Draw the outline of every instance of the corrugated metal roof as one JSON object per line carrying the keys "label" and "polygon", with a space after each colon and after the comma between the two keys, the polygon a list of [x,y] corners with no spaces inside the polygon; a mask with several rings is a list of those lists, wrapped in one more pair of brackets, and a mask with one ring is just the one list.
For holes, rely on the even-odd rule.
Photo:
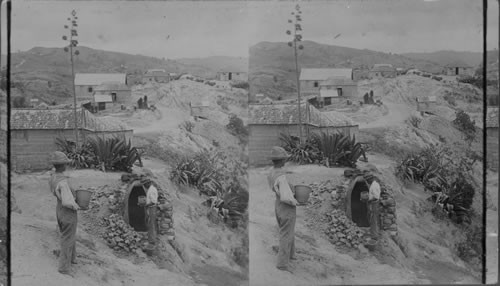
{"label": "corrugated metal roof", "polygon": [[344,68],[303,68],[302,67],[299,80],[312,80],[323,81],[333,77],[340,77],[345,78],[352,79],[352,69]]}
{"label": "corrugated metal roof", "polygon": [[339,77],[334,77],[336,78],[330,78],[320,83],[320,86],[336,86],[340,85],[347,86],[355,86],[358,84],[351,79]]}
{"label": "corrugated metal roof", "polygon": [[396,71],[394,67],[390,64],[375,64],[372,69],[371,71],[374,72],[391,72]]}
{"label": "corrugated metal roof", "polygon": [[100,85],[106,82],[116,82],[124,84],[126,84],[126,74],[110,73],[105,74],[95,73],[79,73],[75,74],[75,85],[93,85],[95,86]]}
{"label": "corrugated metal roof", "polygon": [[129,87],[125,84],[117,82],[106,82],[94,88],[95,91],[126,91],[130,90],[130,87]]}
{"label": "corrugated metal roof", "polygon": [[111,95],[107,94],[94,94],[94,100],[96,103],[103,102],[113,102],[112,97]]}
{"label": "corrugated metal roof", "polygon": [[[299,123],[298,108],[297,104],[294,103],[290,104],[271,104],[267,105],[263,104],[256,104],[249,105],[249,124],[258,125],[290,125]],[[356,125],[350,119],[336,112],[322,113],[313,106],[302,102],[301,107],[301,113],[302,123],[311,125],[324,127],[335,126],[351,126]],[[307,121],[307,116],[309,113],[309,121]]]}
{"label": "corrugated metal roof", "polygon": [[[10,122],[12,130],[60,129],[62,130],[74,128],[74,116],[73,109],[12,109]],[[93,131],[116,131],[131,130],[117,122],[105,121],[100,118],[95,116],[86,109],[78,108],[77,111],[78,128]]]}
{"label": "corrugated metal roof", "polygon": [[488,107],[487,110],[486,127],[489,128],[498,128],[499,126],[499,107]]}

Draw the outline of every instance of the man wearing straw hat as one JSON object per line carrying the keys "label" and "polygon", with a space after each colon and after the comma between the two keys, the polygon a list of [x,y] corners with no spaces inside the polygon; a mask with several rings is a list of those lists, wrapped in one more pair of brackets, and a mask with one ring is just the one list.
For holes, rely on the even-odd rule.
{"label": "man wearing straw hat", "polygon": [[145,204],[147,215],[148,241],[151,248],[156,244],[157,230],[157,223],[156,219],[157,215],[156,215],[158,200],[158,191],[149,178],[146,177],[140,180],[146,192],[146,206]]}
{"label": "man wearing straw hat", "polygon": [[49,159],[50,163],[54,165],[55,171],[51,176],[49,183],[50,189],[57,199],[56,215],[59,229],[61,233],[61,248],[59,254],[59,267],[58,271],[63,274],[73,276],[70,272],[70,264],[76,264],[76,250],[77,212],[80,209],[75,200],[75,192],[69,187],[68,178],[65,173],[67,164],[71,162],[64,153],[58,151],[50,154]]}
{"label": "man wearing straw hat", "polygon": [[286,176],[286,172],[283,168],[287,159],[289,156],[285,150],[281,147],[276,146],[272,148],[270,158],[272,161],[274,167],[268,177],[268,182],[271,189],[276,194],[275,207],[275,213],[279,228],[279,247],[277,269],[285,271],[292,272],[289,263],[290,259],[295,259],[295,255],[294,234],[296,218],[296,207],[298,203],[288,182]]}

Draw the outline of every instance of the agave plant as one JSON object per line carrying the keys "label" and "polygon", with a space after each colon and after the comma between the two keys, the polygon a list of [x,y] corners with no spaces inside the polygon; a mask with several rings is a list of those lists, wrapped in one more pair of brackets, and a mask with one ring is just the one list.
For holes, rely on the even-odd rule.
{"label": "agave plant", "polygon": [[301,143],[291,135],[282,133],[280,136],[280,140],[282,141],[282,146],[290,155],[289,161],[292,161],[301,164],[310,164],[320,159],[320,150],[318,150],[317,146],[313,140],[306,140],[305,142]]}
{"label": "agave plant", "polygon": [[108,138],[96,137],[87,138],[90,145],[91,145],[97,160],[97,167],[103,171],[112,170],[130,172],[133,165],[140,157],[138,150],[132,146],[130,141],[128,142],[123,138],[118,137]]}

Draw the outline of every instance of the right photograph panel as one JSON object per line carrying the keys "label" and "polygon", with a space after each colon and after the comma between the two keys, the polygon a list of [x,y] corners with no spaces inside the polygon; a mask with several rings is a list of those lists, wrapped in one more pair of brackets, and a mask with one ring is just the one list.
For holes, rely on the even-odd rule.
{"label": "right photograph panel", "polygon": [[[492,1],[489,8],[497,11],[489,14],[488,32],[497,34],[488,43],[488,75],[483,73],[483,7],[481,1],[360,1],[248,2],[248,13],[251,20],[249,35],[249,163],[249,205],[250,285],[433,284],[476,284],[497,282],[497,229],[498,153],[487,153],[497,158],[488,163],[488,186],[483,186],[484,76],[488,77],[488,94],[498,105],[498,1]],[[492,126],[487,146],[498,149],[498,118]],[[491,106],[490,117],[498,116],[498,107]],[[488,224],[484,226],[485,204]]]}

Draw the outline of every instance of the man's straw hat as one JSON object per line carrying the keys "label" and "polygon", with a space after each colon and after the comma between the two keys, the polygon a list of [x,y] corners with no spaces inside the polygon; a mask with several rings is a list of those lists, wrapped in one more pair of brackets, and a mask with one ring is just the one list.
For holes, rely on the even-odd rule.
{"label": "man's straw hat", "polygon": [[271,151],[270,158],[272,160],[284,159],[288,159],[290,156],[286,151],[284,148],[278,146],[274,146]]}
{"label": "man's straw hat", "polygon": [[67,156],[63,152],[58,151],[51,153],[49,156],[49,162],[52,164],[67,164],[71,163],[71,159],[70,161]]}

